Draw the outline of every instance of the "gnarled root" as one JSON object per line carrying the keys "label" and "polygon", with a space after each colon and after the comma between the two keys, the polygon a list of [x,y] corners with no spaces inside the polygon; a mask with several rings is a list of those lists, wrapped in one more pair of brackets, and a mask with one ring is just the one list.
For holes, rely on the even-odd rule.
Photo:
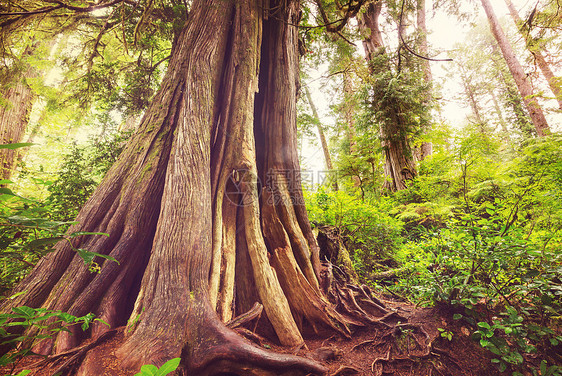
{"label": "gnarled root", "polygon": [[326,368],[316,361],[292,355],[278,353],[260,348],[250,342],[225,326],[213,317],[209,317],[209,322],[204,327],[200,327],[199,336],[206,339],[195,342],[196,346],[187,346],[182,353],[182,358],[187,360],[185,367],[188,374],[207,376],[226,373],[244,376],[249,375],[272,375],[323,375],[327,372]]}

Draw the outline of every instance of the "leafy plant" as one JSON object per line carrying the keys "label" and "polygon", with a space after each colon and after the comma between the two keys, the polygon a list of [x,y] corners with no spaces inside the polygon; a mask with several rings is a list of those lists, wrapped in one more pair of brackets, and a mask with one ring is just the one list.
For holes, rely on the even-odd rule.
{"label": "leafy plant", "polygon": [[440,336],[443,338],[447,339],[448,341],[452,341],[453,335],[454,334],[450,331],[445,330],[447,329],[442,328],[438,328],[436,329],[440,332]]}
{"label": "leafy plant", "polygon": [[368,202],[360,197],[351,195],[341,191],[331,192],[321,189],[316,192],[305,192],[307,207],[311,221],[318,225],[330,225],[339,228],[346,246],[350,252],[356,269],[363,274],[368,274],[376,268],[376,260],[389,258],[397,249],[401,240],[400,235],[402,228],[402,221],[392,218],[388,213],[390,209],[390,201],[386,202],[384,200]]}
{"label": "leafy plant", "polygon": [[153,365],[142,365],[140,372],[136,373],[135,376],[162,376],[167,375],[172,372],[176,370],[179,365],[181,358],[174,358],[169,360],[159,368]]}
{"label": "leafy plant", "polygon": [[[30,347],[32,343],[36,344],[41,341],[50,338],[55,334],[61,331],[69,331],[69,327],[75,325],[79,325],[84,332],[90,327],[91,323],[97,321],[106,325],[110,325],[98,318],[92,313],[79,317],[60,311],[55,311],[42,308],[33,308],[25,306],[13,307],[11,313],[0,313],[0,345],[15,345],[14,350],[0,357],[0,366],[4,366],[13,364],[13,369],[21,359],[26,356],[32,354]],[[26,371],[22,371],[19,375],[27,375]],[[10,297],[13,298],[18,295]]]}

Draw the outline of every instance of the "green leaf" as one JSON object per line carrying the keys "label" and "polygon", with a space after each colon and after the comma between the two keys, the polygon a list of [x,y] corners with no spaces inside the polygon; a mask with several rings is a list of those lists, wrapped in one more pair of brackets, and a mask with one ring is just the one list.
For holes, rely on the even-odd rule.
{"label": "green leaf", "polygon": [[0,149],[10,149],[12,150],[29,146],[36,145],[35,143],[11,143],[7,144],[0,144]]}
{"label": "green leaf", "polygon": [[28,318],[32,318],[35,317],[36,313],[36,310],[32,308],[25,306],[21,306],[19,307],[14,307],[13,306],[12,311],[16,313],[24,316]]}
{"label": "green leaf", "polygon": [[14,294],[9,297],[7,298],[11,300],[12,300],[19,296],[23,295],[23,294],[27,293],[27,290],[20,292]]}
{"label": "green leaf", "polygon": [[93,261],[96,256],[99,257],[112,261],[116,262],[118,265],[119,263],[114,257],[97,253],[92,251],[90,251],[83,249],[77,249],[77,252],[79,256],[83,259],[86,265],[90,265]]}
{"label": "green leaf", "polygon": [[506,363],[502,362],[501,362],[499,367],[500,371],[500,372],[504,372],[505,371],[507,367]]}
{"label": "green leaf", "polygon": [[156,374],[158,376],[164,376],[176,370],[179,365],[181,358],[177,357],[179,358],[173,358],[168,361],[160,368]]}
{"label": "green leaf", "polygon": [[23,370],[18,374],[15,376],[25,376],[29,374],[30,373],[32,372],[29,370]]}
{"label": "green leaf", "polygon": [[139,373],[135,374],[135,376],[156,376],[158,371],[158,369],[156,366],[152,365],[143,365]]}
{"label": "green leaf", "polygon": [[489,324],[485,322],[479,322],[476,324],[480,327],[484,328],[489,329],[491,328]]}
{"label": "green leaf", "polygon": [[6,195],[17,196],[13,191],[7,188],[3,187],[1,188],[0,189],[0,195]]}
{"label": "green leaf", "polygon": [[458,320],[462,318],[463,317],[462,314],[459,314],[457,313],[453,315],[453,319],[456,320]]}
{"label": "green leaf", "polygon": [[64,239],[64,237],[51,237],[47,238],[44,238],[36,239],[26,244],[25,247],[28,249],[33,249],[41,247],[46,245],[50,245],[58,243],[59,241]]}
{"label": "green leaf", "polygon": [[97,318],[93,320],[96,321],[100,322],[105,325],[109,327],[111,327],[111,325],[105,321],[101,319]]}

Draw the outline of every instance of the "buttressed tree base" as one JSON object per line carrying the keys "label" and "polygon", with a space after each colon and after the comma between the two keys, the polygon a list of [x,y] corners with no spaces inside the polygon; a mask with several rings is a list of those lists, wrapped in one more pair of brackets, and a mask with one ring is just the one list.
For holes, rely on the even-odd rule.
{"label": "buttressed tree base", "polygon": [[[180,374],[202,375],[217,372],[248,374],[279,374],[280,369],[302,374],[326,372],[321,364],[299,357],[273,353],[256,347],[223,324],[250,310],[256,301],[262,303],[267,320],[281,345],[302,346],[305,327],[317,333],[335,332],[349,336],[351,324],[361,325],[361,319],[336,312],[319,285],[320,265],[317,248],[303,203],[297,156],[296,123],[296,98],[298,87],[298,1],[222,0],[194,0],[186,24],[174,46],[167,74],[136,132],[118,160],[76,218],[78,223],[68,231],[106,232],[109,237],[85,235],[72,240],[72,246],[114,257],[119,263],[100,259],[100,272],[90,272],[67,241],[58,244],[55,251],[43,259],[14,292],[27,292],[1,308],[24,305],[59,310],[78,316],[92,312],[111,326],[97,323],[85,334],[78,327],[36,344],[33,350],[41,354],[59,354],[79,346],[87,337],[96,338],[112,328],[128,325],[125,340],[116,353],[124,368],[137,371],[142,364],[160,365],[172,358],[181,356]],[[98,359],[86,355],[78,374],[90,375]]]}

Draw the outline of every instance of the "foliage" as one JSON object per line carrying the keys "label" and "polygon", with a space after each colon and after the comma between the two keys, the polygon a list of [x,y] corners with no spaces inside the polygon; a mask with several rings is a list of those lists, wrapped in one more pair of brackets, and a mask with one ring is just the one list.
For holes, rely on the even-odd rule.
{"label": "foliage", "polygon": [[[13,351],[5,354],[0,357],[0,366],[4,366],[12,364],[14,369],[19,361],[25,356],[33,354],[30,348],[32,344],[36,344],[43,340],[50,338],[58,333],[62,331],[70,331],[69,327],[76,325],[80,325],[81,329],[86,332],[92,323],[97,321],[107,325],[103,320],[96,318],[94,314],[90,313],[84,316],[78,317],[72,315],[65,312],[59,311],[48,310],[44,308],[33,308],[25,306],[14,307],[10,313],[0,313],[0,345],[17,345]],[[23,371],[18,375],[26,375],[30,371]],[[8,299],[14,298],[14,295]]]}
{"label": "foliage", "polygon": [[153,365],[143,365],[139,373],[135,374],[135,376],[163,376],[168,374],[176,370],[179,365],[181,358],[173,358],[168,361],[159,368]]}
{"label": "foliage", "polygon": [[76,217],[80,209],[93,192],[105,174],[117,159],[131,133],[122,133],[118,132],[92,139],[86,146],[71,145],[69,152],[65,155],[56,180],[48,187],[49,195],[46,200],[52,214],[55,218],[68,221]]}
{"label": "foliage", "polygon": [[20,280],[37,261],[47,253],[53,250],[54,245],[61,241],[67,241],[83,260],[90,270],[95,271],[99,268],[98,264],[94,261],[95,257],[99,257],[117,262],[114,258],[83,249],[74,248],[70,240],[75,237],[86,236],[109,235],[102,233],[78,232],[65,233],[67,227],[74,222],[52,220],[47,217],[48,213],[45,208],[35,204],[30,206],[26,200],[18,198],[5,193],[0,196],[0,201],[5,205],[0,215],[0,261],[5,265],[0,279],[0,286],[4,291]]}
{"label": "foliage", "polygon": [[345,238],[345,243],[350,253],[357,271],[365,275],[373,271],[376,260],[385,259],[391,256],[398,249],[400,242],[399,235],[402,229],[402,222],[388,215],[389,202],[379,201],[366,202],[359,197],[351,195],[341,191],[331,192],[321,189],[316,192],[304,192],[310,220],[317,225],[331,225],[340,228]]}
{"label": "foliage", "polygon": [[[3,265],[0,277],[0,291],[8,289],[26,275],[39,259],[52,250],[55,244],[64,239],[72,246],[70,239],[80,236],[108,234],[73,232],[65,234],[68,227],[73,224],[73,220],[81,206],[88,198],[106,172],[118,156],[128,134],[114,134],[93,141],[85,147],[72,146],[66,157],[58,177],[54,183],[44,182],[50,193],[45,203],[19,196],[7,187],[0,188],[0,261]],[[81,249],[74,249],[92,271],[96,271],[100,267],[95,261],[95,256],[116,261],[107,256]],[[3,181],[3,185],[11,185],[11,181]]]}
{"label": "foliage", "polygon": [[[475,328],[475,337],[481,345],[497,355],[494,361],[502,372],[508,368],[517,375],[525,369],[555,364],[560,360],[547,354],[554,354],[562,339],[559,329],[562,306],[562,253],[562,215],[560,179],[562,172],[562,137],[555,135],[538,140],[527,140],[517,157],[501,164],[494,147],[487,151],[479,144],[465,138],[457,150],[459,158],[457,164],[461,172],[449,186],[449,202],[454,204],[451,216],[436,226],[418,228],[419,237],[404,244],[396,254],[396,259],[408,271],[392,288],[418,301],[452,305],[458,310],[457,318],[462,317]],[[534,353],[541,354],[540,364],[533,364]],[[559,368],[549,368],[543,372],[560,373]],[[402,218],[407,211],[398,212]],[[483,166],[487,172],[479,173]]]}

